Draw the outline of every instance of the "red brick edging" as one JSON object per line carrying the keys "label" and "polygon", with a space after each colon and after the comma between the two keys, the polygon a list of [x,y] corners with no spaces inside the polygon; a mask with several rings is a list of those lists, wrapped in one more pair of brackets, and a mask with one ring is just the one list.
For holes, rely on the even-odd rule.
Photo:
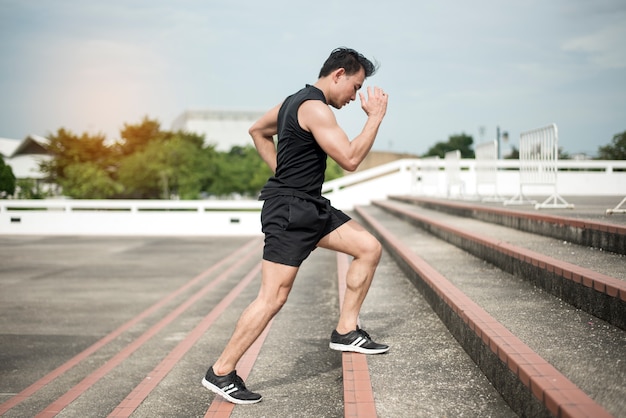
{"label": "red brick edging", "polygon": [[[346,352],[342,352],[343,374],[344,396],[344,417],[373,418],[377,417],[372,387],[366,358],[365,354]],[[347,254],[337,253],[337,264],[339,287],[339,297],[340,309],[343,304],[346,284],[345,279],[349,264]]]}

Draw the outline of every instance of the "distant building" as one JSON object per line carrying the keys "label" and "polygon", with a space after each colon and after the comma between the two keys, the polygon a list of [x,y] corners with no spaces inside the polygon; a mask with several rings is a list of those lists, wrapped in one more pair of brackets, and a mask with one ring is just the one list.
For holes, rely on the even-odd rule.
{"label": "distant building", "polygon": [[184,131],[204,135],[206,145],[214,145],[217,151],[229,151],[234,146],[244,146],[253,144],[248,132],[249,127],[265,113],[258,111],[226,110],[188,110],[177,117],[172,124],[172,131]]}
{"label": "distant building", "polygon": [[14,174],[17,179],[33,179],[40,180],[46,176],[39,170],[39,166],[42,161],[48,160],[52,157],[50,153],[46,148],[49,139],[36,135],[29,135],[23,140],[0,138],[0,151],[6,164],[11,167]]}

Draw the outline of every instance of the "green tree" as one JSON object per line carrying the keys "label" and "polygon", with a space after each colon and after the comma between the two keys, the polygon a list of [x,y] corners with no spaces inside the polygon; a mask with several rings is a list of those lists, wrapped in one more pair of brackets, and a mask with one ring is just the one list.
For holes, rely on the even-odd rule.
{"label": "green tree", "polygon": [[327,158],[327,167],[325,173],[325,181],[329,181],[334,179],[339,178],[344,176],[344,171],[333,159],[329,158]]}
{"label": "green tree", "polygon": [[270,169],[260,157],[255,147],[249,145],[245,146],[233,146],[229,152],[220,154],[215,166],[216,172],[216,180],[211,186],[208,191],[212,194],[219,196],[224,196],[232,193],[236,193],[248,196],[254,196],[259,192],[267,180],[272,174]]}
{"label": "green tree", "polygon": [[122,196],[126,198],[142,199],[147,198],[159,198],[162,194],[162,187],[160,183],[161,173],[162,170],[160,161],[161,157],[160,144],[156,144],[151,147],[148,147],[142,151],[129,155],[120,161],[117,176],[118,180],[123,187],[123,191]]}
{"label": "green tree", "polygon": [[15,193],[16,185],[16,178],[13,172],[11,167],[5,163],[3,158],[0,154],[0,198],[11,196]]}
{"label": "green tree", "polygon": [[63,189],[64,195],[74,198],[89,199],[105,199],[115,195],[122,191],[122,186],[112,179],[109,173],[97,164],[93,162],[79,162],[67,166],[64,171],[64,177],[60,179],[59,184]]}
{"label": "green tree", "polygon": [[18,179],[16,184],[17,188],[17,195],[19,199],[42,199],[46,197],[47,193],[42,190],[38,181],[30,178],[24,179]]}
{"label": "green tree", "polygon": [[598,159],[605,160],[626,160],[626,131],[614,135],[611,144],[606,145],[598,147]]}
{"label": "green tree", "polygon": [[462,158],[474,158],[475,154],[472,148],[473,142],[473,138],[463,133],[450,136],[448,142],[439,142],[432,146],[423,157],[434,156],[438,156],[443,159],[448,151],[460,150]]}
{"label": "green tree", "polygon": [[198,135],[178,133],[164,141],[163,171],[161,177],[162,185],[165,191],[165,184],[169,188],[171,193],[182,199],[196,199],[200,197],[201,192],[205,191],[205,186],[214,182],[214,172],[212,168],[216,157],[216,153],[213,147],[203,148],[203,138]]}
{"label": "green tree", "polygon": [[[40,170],[47,175],[48,181],[64,187],[64,194],[74,198],[104,198],[111,197],[120,188],[114,184],[113,175],[115,171],[115,152],[105,144],[106,137],[102,134],[92,135],[84,133],[80,136],[74,134],[70,131],[60,128],[57,133],[49,136],[49,142],[47,149],[52,153],[53,158],[40,164]],[[94,192],[88,192],[91,188]]]}
{"label": "green tree", "polygon": [[201,136],[181,132],[175,133],[159,131],[140,151],[136,151],[121,160],[119,165],[118,176],[119,182],[124,186],[124,196],[135,198],[161,198],[168,199],[173,196],[177,196],[182,199],[195,199],[213,182],[214,174],[213,166],[216,154],[212,147],[202,148],[203,140]]}
{"label": "green tree", "polygon": [[157,120],[150,119],[146,115],[140,123],[136,124],[124,124],[124,126],[120,133],[121,138],[116,145],[119,153],[124,156],[131,155],[144,149],[153,141],[158,140],[167,133],[161,131],[160,124]]}

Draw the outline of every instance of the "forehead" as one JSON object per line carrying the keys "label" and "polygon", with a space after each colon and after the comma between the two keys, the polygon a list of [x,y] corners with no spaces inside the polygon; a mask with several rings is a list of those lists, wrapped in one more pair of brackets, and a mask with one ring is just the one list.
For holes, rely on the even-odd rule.
{"label": "forehead", "polygon": [[353,74],[349,76],[347,76],[348,81],[349,80],[356,85],[360,86],[364,83],[365,79],[365,72],[363,68],[360,68],[359,72]]}

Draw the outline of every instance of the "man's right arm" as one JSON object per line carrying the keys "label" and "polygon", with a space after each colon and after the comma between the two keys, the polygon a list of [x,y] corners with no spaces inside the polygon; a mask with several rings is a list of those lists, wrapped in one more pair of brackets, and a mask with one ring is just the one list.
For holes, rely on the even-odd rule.
{"label": "man's right arm", "polygon": [[374,142],[380,125],[385,115],[388,99],[381,89],[377,88],[372,89],[368,87],[368,97],[366,98],[362,92],[360,95],[362,108],[369,116],[360,134],[351,141],[338,124],[334,114],[327,105],[320,101],[311,100],[302,104],[298,112],[298,118],[303,129],[310,131],[323,150],[346,171],[354,171],[368,154]]}
{"label": "man's right arm", "polygon": [[256,122],[250,127],[249,132],[252,138],[258,153],[274,173],[276,172],[277,160],[277,153],[274,141],[274,137],[277,133],[277,124],[278,114],[281,104],[280,104],[270,110],[265,114]]}

